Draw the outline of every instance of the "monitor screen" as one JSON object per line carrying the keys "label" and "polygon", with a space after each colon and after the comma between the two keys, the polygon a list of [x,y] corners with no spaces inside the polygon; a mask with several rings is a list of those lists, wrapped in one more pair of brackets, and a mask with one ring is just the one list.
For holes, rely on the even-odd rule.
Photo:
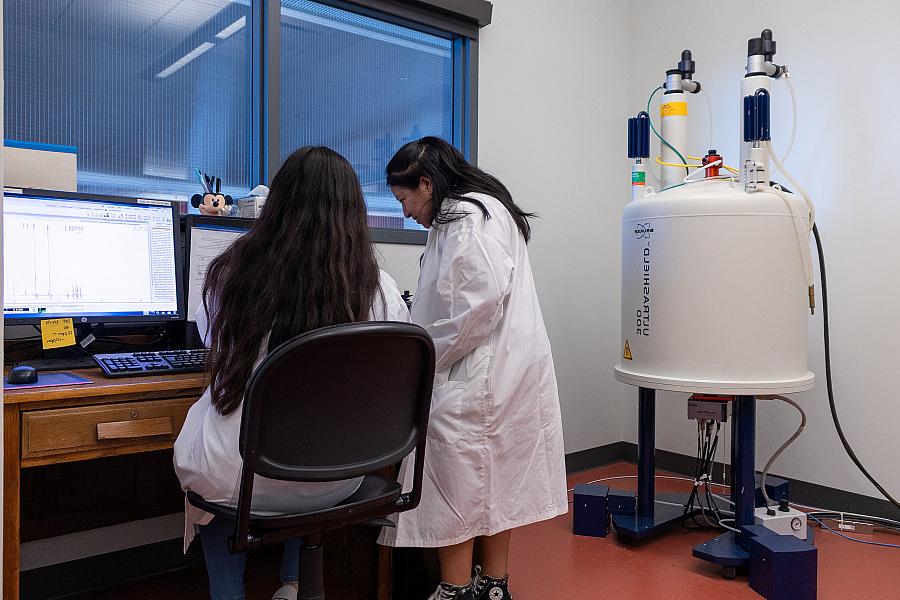
{"label": "monitor screen", "polygon": [[169,321],[184,318],[180,301],[180,249],[178,243],[177,214],[173,205],[167,201],[130,199],[74,194],[25,191],[21,194],[6,193],[4,199],[4,318],[6,324],[35,323],[41,319],[70,316],[77,322]]}
{"label": "monitor screen", "polygon": [[195,321],[196,310],[202,303],[202,289],[210,262],[221,254],[238,238],[249,230],[255,220],[229,217],[204,217],[189,215],[186,224],[186,254],[188,258],[186,269],[187,308],[186,317],[188,321]]}

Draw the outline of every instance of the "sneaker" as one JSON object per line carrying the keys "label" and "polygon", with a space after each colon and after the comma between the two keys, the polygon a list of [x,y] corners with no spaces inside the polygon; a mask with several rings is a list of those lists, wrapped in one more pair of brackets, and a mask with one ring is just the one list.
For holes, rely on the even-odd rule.
{"label": "sneaker", "polygon": [[480,566],[475,566],[475,574],[471,586],[472,600],[513,600],[508,588],[508,575],[499,580],[482,574],[482,570]]}
{"label": "sneaker", "polygon": [[271,600],[297,600],[298,596],[298,590],[294,586],[290,585],[284,585],[276,591]]}
{"label": "sneaker", "polygon": [[464,586],[456,586],[441,581],[434,593],[429,596],[427,600],[472,600],[473,597],[470,585]]}

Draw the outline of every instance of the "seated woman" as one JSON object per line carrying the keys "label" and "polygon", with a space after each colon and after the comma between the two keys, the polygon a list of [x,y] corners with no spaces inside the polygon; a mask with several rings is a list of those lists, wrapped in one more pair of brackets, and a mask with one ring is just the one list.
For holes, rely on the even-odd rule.
{"label": "seated woman", "polygon": [[[246,382],[271,349],[298,335],[323,326],[367,320],[409,321],[408,311],[392,278],[378,268],[366,218],[366,206],[357,176],[349,163],[337,153],[325,147],[304,147],[294,152],[275,175],[265,207],[253,228],[210,264],[203,290],[203,304],[197,311],[197,325],[209,349],[210,386],[190,410],[175,444],[174,462],[183,490],[192,490],[211,502],[237,504],[242,460],[239,453],[242,395]],[[189,505],[186,509],[185,549],[199,528],[213,600],[244,599],[243,574],[246,556],[229,554],[225,545],[234,525]],[[256,477],[251,509],[257,513],[310,511],[335,505],[356,492],[362,479],[333,482],[288,482]],[[291,600],[296,599],[299,562],[299,540],[286,543],[280,576],[283,584],[273,598]]]}

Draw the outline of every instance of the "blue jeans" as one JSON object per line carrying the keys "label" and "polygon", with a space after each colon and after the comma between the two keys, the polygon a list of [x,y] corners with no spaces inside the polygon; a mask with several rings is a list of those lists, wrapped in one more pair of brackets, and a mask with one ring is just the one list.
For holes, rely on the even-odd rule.
{"label": "blue jeans", "polygon": [[[227,538],[234,533],[234,522],[216,517],[210,523],[199,528],[202,547],[209,579],[209,587],[212,600],[244,600],[245,595],[244,584],[244,573],[246,558],[245,553],[233,554],[229,553],[227,547]],[[299,559],[301,544],[301,539],[285,540],[280,570],[280,578],[283,583],[297,583],[299,579]]]}

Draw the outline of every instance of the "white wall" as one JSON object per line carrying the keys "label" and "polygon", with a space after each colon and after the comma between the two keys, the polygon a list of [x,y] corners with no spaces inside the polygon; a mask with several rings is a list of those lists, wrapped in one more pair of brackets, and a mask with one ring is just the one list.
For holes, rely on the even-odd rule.
{"label": "white wall", "polygon": [[[505,183],[520,207],[540,214],[533,222],[533,236],[529,251],[544,318],[551,340],[559,386],[567,453],[617,442],[622,440],[621,387],[612,377],[619,336],[619,250],[618,225],[621,209],[629,195],[623,116],[627,108],[624,88],[607,89],[608,64],[625,65],[627,58],[627,0],[568,0],[550,3],[539,0],[494,0],[493,23],[481,31],[479,52],[478,139],[478,164]],[[400,282],[401,289],[415,289],[421,247],[380,246],[384,268]]]}
{"label": "white wall", "polygon": [[419,269],[419,259],[425,246],[417,245],[391,244],[376,244],[376,253],[380,266],[394,278],[398,285],[401,293],[407,290],[414,294],[417,285]]}
{"label": "white wall", "polygon": [[[800,114],[796,145],[786,167],[814,198],[827,259],[833,364],[838,408],[845,431],[862,462],[895,495],[900,494],[900,472],[895,464],[900,451],[900,367],[900,321],[895,310],[900,289],[900,238],[892,232],[892,224],[900,220],[900,195],[896,187],[896,139],[900,132],[900,113],[896,105],[900,84],[896,76],[900,59],[896,28],[900,20],[900,5],[892,0],[870,0],[863,9],[840,0],[778,2],[778,10],[747,11],[744,4],[699,0],[686,6],[658,0],[632,3],[628,24],[630,43],[628,113],[641,111],[652,88],[660,84],[685,47],[691,49],[697,62],[696,78],[710,94],[715,116],[715,147],[723,152],[727,163],[737,164],[739,125],[739,88],[746,57],[746,41],[769,26],[777,43],[776,63],[788,65],[797,94]],[[818,377],[815,391],[796,395],[809,413],[809,428],[776,464],[772,472],[846,490],[879,496],[843,452],[829,415],[824,375],[821,312],[810,319],[810,367]],[[695,430],[685,417],[685,394],[658,394],[657,447],[690,455],[695,452]],[[793,409],[782,404],[762,403],[758,410],[757,466],[761,466],[799,421]],[[790,101],[784,83],[775,83],[773,94],[773,143],[783,152],[790,134]],[[700,98],[692,102],[693,153],[706,149],[706,108]],[[636,390],[623,393],[625,439],[636,440]],[[618,278],[617,268],[605,273],[609,279]]]}
{"label": "white wall", "polygon": [[[625,116],[624,69],[610,70],[609,66],[627,64],[627,0],[494,0],[493,23],[481,31],[479,58],[478,164],[508,185],[514,199],[526,210],[538,212],[529,251],[544,317],[551,341],[559,385],[567,453],[622,440],[620,390],[611,373],[618,353],[619,325],[619,217],[629,192],[625,145]],[[618,87],[609,87],[611,77],[618,78]]]}

